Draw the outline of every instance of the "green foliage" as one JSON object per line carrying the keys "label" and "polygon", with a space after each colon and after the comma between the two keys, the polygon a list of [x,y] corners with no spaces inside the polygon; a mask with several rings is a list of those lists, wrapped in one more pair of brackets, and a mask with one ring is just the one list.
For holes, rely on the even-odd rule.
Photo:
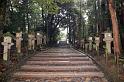
{"label": "green foliage", "polygon": [[56,3],[55,4],[53,0],[35,0],[39,6],[43,9],[45,13],[57,13],[58,9],[59,9]]}
{"label": "green foliage", "polygon": [[[71,8],[73,3],[73,0],[11,0],[10,14],[11,23],[7,29],[3,29],[6,31],[4,32],[8,31],[12,33],[16,33],[18,30],[19,27],[21,31],[25,33],[28,32],[41,31],[48,35],[50,39],[51,40],[56,41],[58,40],[58,36],[60,32],[59,33],[59,28],[56,26],[60,26],[60,24],[61,24],[63,28],[65,24],[65,27],[67,27],[67,24],[70,24],[70,28],[73,24],[68,23],[69,20],[73,20],[73,23],[75,19],[71,19],[67,17],[71,16],[73,18],[76,16],[73,14],[79,15],[79,11],[75,9]],[[60,13],[64,14],[60,16]],[[66,11],[67,13],[63,12]],[[62,16],[64,15],[65,17]],[[27,29],[28,27],[28,31]]]}
{"label": "green foliage", "polygon": [[9,36],[13,38],[15,37],[9,32],[6,33],[2,35],[5,37],[5,36]]}
{"label": "green foliage", "polygon": [[57,38],[57,40],[61,40],[64,36],[65,38],[65,34],[64,33],[60,33]]}
{"label": "green foliage", "polygon": [[73,0],[56,0],[58,1],[52,0],[32,0],[35,1],[39,4],[38,5],[42,6],[41,7],[44,11],[44,12],[48,14],[48,13],[53,14],[54,14],[58,13],[59,9],[60,9],[58,5],[56,4],[58,3],[62,4],[71,2]]}

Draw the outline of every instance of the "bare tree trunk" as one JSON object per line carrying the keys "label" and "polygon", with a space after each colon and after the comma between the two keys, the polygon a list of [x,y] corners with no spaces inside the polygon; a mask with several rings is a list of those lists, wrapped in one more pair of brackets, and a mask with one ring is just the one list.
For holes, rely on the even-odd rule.
{"label": "bare tree trunk", "polygon": [[109,4],[109,9],[111,17],[113,29],[113,33],[114,43],[114,53],[116,56],[118,58],[120,54],[120,50],[119,39],[119,29],[118,22],[115,9],[114,6],[113,0],[108,0]]}

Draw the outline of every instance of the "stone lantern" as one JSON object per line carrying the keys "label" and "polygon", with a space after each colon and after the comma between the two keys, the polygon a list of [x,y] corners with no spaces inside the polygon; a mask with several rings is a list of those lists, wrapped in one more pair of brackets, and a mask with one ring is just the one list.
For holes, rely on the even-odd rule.
{"label": "stone lantern", "polygon": [[113,41],[112,34],[111,32],[105,32],[104,35],[104,39],[103,39],[106,43],[106,47],[108,55],[109,54],[111,54],[111,42]]}
{"label": "stone lantern", "polygon": [[93,38],[91,37],[88,38],[89,44],[89,50],[92,50],[92,46]]}
{"label": "stone lantern", "polygon": [[11,48],[12,45],[14,45],[14,43],[12,43],[12,37],[10,36],[4,36],[4,42],[3,40],[2,44],[4,47],[3,56],[3,60],[7,61],[8,59],[8,53]]}
{"label": "stone lantern", "polygon": [[22,37],[22,33],[21,32],[17,32],[16,35],[16,44],[17,52],[20,53],[21,53],[21,41],[23,40]]}
{"label": "stone lantern", "polygon": [[36,37],[37,41],[37,46],[41,46],[42,45],[42,41],[43,37],[42,33],[38,32]]}
{"label": "stone lantern", "polygon": [[28,44],[29,50],[33,50],[32,49],[34,50],[35,46],[35,39],[36,41],[35,36],[34,34],[28,34]]}

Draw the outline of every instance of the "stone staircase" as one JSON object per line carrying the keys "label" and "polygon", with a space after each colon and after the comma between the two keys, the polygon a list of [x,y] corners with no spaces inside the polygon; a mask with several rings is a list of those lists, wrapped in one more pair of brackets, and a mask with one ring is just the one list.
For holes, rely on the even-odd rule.
{"label": "stone staircase", "polygon": [[103,73],[101,71],[93,62],[87,55],[81,53],[73,49],[57,48],[52,48],[37,54],[29,59],[25,64],[26,65],[21,66],[21,68],[16,71],[12,76],[11,80],[7,82],[108,82],[105,78]]}

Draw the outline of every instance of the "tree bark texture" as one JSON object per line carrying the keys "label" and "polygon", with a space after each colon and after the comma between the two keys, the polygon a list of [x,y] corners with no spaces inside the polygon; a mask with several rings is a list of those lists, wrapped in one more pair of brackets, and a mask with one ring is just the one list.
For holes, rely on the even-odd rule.
{"label": "tree bark texture", "polygon": [[109,9],[111,17],[113,30],[114,46],[114,51],[115,55],[119,55],[118,56],[120,55],[120,51],[119,38],[119,29],[118,22],[115,9],[114,6],[113,0],[108,0],[109,4]]}

